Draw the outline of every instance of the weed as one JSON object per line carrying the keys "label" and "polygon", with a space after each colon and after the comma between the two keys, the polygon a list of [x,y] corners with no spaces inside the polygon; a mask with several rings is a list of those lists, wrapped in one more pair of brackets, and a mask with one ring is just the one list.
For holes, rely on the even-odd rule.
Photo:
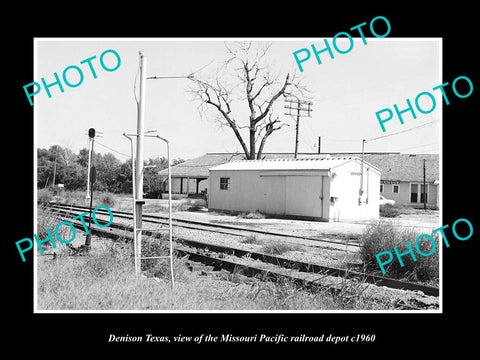
{"label": "weed", "polygon": [[281,242],[271,242],[267,244],[266,244],[262,247],[262,251],[268,254],[276,255],[280,255],[285,253],[289,251],[298,251],[301,247],[298,245],[294,245]]}
{"label": "weed", "polygon": [[[409,250],[406,244],[407,240],[413,248],[416,238],[422,234],[413,228],[401,227],[397,224],[387,221],[379,221],[371,224],[365,229],[361,237],[361,246],[360,253],[363,261],[367,268],[374,270],[379,270],[376,254],[386,251],[393,251],[395,245],[399,253],[403,253]],[[439,258],[437,249],[433,254],[427,257],[416,255],[416,261],[409,255],[402,256],[402,260],[405,266],[401,266],[399,262],[396,258],[386,266],[385,270],[390,277],[401,278],[406,278],[410,280],[425,281],[438,279],[439,273]],[[418,242],[418,246],[423,253],[429,253],[432,249],[432,242],[424,240]]]}
{"label": "weed", "polygon": [[[49,229],[50,233],[54,239],[58,236],[63,239],[68,240],[73,236],[71,228],[67,226],[60,226],[57,230],[58,235],[55,233],[55,229],[59,223],[66,220],[69,221],[70,219],[65,218],[61,219],[57,218],[49,208],[45,206],[37,206],[37,225],[36,234],[39,240],[43,240],[48,238],[49,236],[46,229]],[[53,246],[50,241],[47,241],[41,244],[41,246],[44,251]]]}
{"label": "weed", "polygon": [[98,201],[100,205],[104,205],[110,208],[114,207],[116,203],[115,197],[112,194],[108,193],[104,193],[99,196],[99,201]]}
{"label": "weed", "polygon": [[[169,258],[163,258],[161,259],[145,259],[141,261],[141,271],[148,277],[152,277],[169,280],[171,275],[170,270],[170,262]],[[162,234],[160,238],[156,237],[149,237],[142,240],[142,257],[169,256],[169,246],[168,237],[166,234]],[[181,279],[185,274],[187,268],[185,265],[186,258],[181,259],[177,257],[175,251],[173,254],[173,270],[175,278]]]}
{"label": "weed", "polygon": [[264,243],[259,239],[256,237],[258,236],[251,234],[253,235],[249,235],[242,240],[241,241],[242,243],[247,244],[254,244],[258,245]]}
{"label": "weed", "polygon": [[[168,260],[141,261],[145,274],[159,277],[156,282],[150,277],[135,277],[131,244],[103,239],[99,239],[91,253],[84,256],[59,256],[54,260],[44,257],[38,258],[37,279],[37,306],[39,310],[180,310],[313,310],[356,309],[363,307],[367,309],[391,309],[388,304],[380,305],[365,295],[361,284],[343,285],[343,290],[333,296],[324,288],[320,288],[316,291],[308,291],[289,278],[280,278],[273,281],[262,278],[252,278],[248,284],[244,284],[241,267],[237,268],[231,278],[235,283],[207,277],[199,277],[185,267],[186,258],[174,258],[175,288],[171,287],[169,270],[163,271],[168,264]],[[143,245],[144,255],[159,255],[159,251],[166,251],[163,240],[145,238]]]}

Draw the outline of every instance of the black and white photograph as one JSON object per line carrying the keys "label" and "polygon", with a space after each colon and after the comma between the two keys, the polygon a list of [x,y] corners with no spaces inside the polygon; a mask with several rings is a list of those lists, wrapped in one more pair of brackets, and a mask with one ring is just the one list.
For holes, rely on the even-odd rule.
{"label": "black and white photograph", "polygon": [[[56,234],[39,246],[36,261],[36,307],[38,311],[96,310],[119,311],[434,311],[440,309],[439,287],[440,263],[433,231],[441,226],[440,169],[442,92],[430,90],[441,83],[441,39],[354,39],[344,36],[325,42],[321,39],[155,39],[141,40],[37,39],[37,75],[58,73],[58,82],[44,76],[34,96],[37,140],[37,234],[40,240],[47,238],[46,227]],[[384,123],[385,133],[371,114],[396,101],[395,117]],[[299,49],[307,55],[314,50],[323,63],[300,64],[298,56],[291,56]],[[352,48],[348,54],[332,52]],[[321,43],[327,51],[318,51]]]}
{"label": "black and white photograph", "polygon": [[181,36],[172,31],[98,33],[93,36],[39,31],[22,40],[30,48],[17,68],[29,63],[30,69],[16,80],[16,107],[32,118],[13,120],[16,135],[31,126],[21,141],[23,149],[15,165],[10,158],[4,175],[11,181],[17,168],[23,175],[14,192],[6,190],[11,205],[26,214],[17,227],[9,226],[8,256],[19,270],[12,275],[19,312],[40,326],[40,320],[73,336],[107,348],[148,347],[164,351],[170,346],[311,346],[318,349],[363,348],[371,352],[380,345],[394,346],[408,329],[410,336],[432,340],[435,330],[443,334],[461,309],[459,296],[467,296],[474,278],[470,271],[476,238],[475,191],[475,164],[473,113],[478,80],[470,61],[460,60],[461,26],[425,20],[424,26],[388,11],[366,12],[323,24],[320,31],[299,31],[230,36],[231,31]]}

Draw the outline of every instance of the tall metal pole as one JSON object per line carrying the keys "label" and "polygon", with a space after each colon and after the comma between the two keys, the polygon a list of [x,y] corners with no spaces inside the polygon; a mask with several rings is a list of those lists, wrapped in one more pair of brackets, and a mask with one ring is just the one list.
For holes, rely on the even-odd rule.
{"label": "tall metal pole", "polygon": [[[131,151],[132,173],[132,191],[133,207],[134,211],[136,207],[135,195],[136,191],[135,174],[135,167],[134,150],[134,146],[133,141],[131,135],[128,135],[125,133],[122,134],[130,141],[131,147]],[[136,236],[138,233],[134,235],[134,244],[133,242],[134,249],[134,257],[135,275],[138,276],[140,272],[139,269],[139,263]],[[137,227],[136,220],[137,222],[137,218],[135,215],[133,218],[133,228],[135,232]]]}
{"label": "tall metal pole", "polygon": [[364,193],[363,184],[364,162],[364,148],[366,140],[364,139],[362,139],[362,147],[361,166],[360,182],[359,199],[359,205],[361,205],[363,193]]}
{"label": "tall metal pole", "polygon": [[91,150],[89,156],[88,181],[90,184],[90,193],[89,195],[90,199],[89,210],[88,233],[86,237],[85,244],[85,249],[88,253],[91,247],[91,231],[90,233],[91,227],[92,216],[93,194],[93,188],[96,181],[96,169],[94,163],[94,145],[95,129],[90,127],[89,132],[89,137],[91,144]]}
{"label": "tall metal pole", "polygon": [[88,158],[88,162],[87,181],[87,189],[86,200],[88,201],[90,198],[90,174],[91,158],[92,140],[92,139],[93,138],[89,137],[89,147]]}
{"label": "tall metal pole", "polygon": [[[136,221],[138,230],[142,228],[142,207],[144,203],[143,198],[143,174],[144,168],[143,151],[144,129],[145,106],[146,76],[147,59],[140,50],[139,54],[140,56],[140,85],[139,98],[137,110],[137,137],[136,160],[135,174],[136,182],[136,194],[135,192],[136,204],[135,202],[137,220]],[[141,256],[141,231],[138,231],[137,243],[138,255]]]}

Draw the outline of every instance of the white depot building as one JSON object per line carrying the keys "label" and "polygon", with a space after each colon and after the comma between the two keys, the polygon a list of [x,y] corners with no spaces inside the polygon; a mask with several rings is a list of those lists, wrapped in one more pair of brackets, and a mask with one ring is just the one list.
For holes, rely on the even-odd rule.
{"label": "white depot building", "polygon": [[258,211],[265,214],[282,217],[293,217],[324,221],[344,221],[374,219],[379,218],[380,180],[380,170],[356,157],[316,157],[312,158],[232,161],[209,169],[209,189],[208,204],[209,210],[225,211],[234,213]]}

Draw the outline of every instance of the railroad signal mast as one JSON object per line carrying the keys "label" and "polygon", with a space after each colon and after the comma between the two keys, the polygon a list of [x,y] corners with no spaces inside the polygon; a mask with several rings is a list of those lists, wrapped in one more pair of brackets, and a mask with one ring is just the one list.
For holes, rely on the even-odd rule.
{"label": "railroad signal mast", "polygon": [[88,161],[87,184],[87,193],[86,200],[90,199],[89,218],[88,229],[88,233],[86,237],[85,244],[86,251],[89,251],[91,246],[91,231],[90,233],[92,216],[93,192],[93,187],[96,180],[96,169],[94,163],[93,152],[94,144],[94,140],[96,132],[94,128],[90,128],[88,131],[89,141],[89,157]]}
{"label": "railroad signal mast", "polygon": [[289,115],[293,117],[296,116],[296,128],[295,149],[295,153],[294,157],[296,160],[298,153],[298,147],[299,127],[300,117],[311,117],[311,112],[314,110],[310,107],[314,104],[310,101],[301,100],[297,98],[290,98],[285,100],[288,104],[285,105],[284,108],[289,110],[287,114],[285,111],[285,115]]}
{"label": "railroad signal mast", "polygon": [[94,139],[97,135],[97,137],[101,137],[102,132],[98,131],[93,128],[89,128],[86,134],[89,136],[88,161],[87,183],[86,197],[87,202],[90,199],[91,195],[90,186],[91,188],[91,178],[90,174],[91,170],[91,165],[93,162],[93,155]]}
{"label": "railroad signal mast", "polygon": [[90,191],[90,172],[92,159],[93,149],[94,140],[95,134],[95,129],[91,127],[88,131],[89,140],[88,157],[88,161],[87,182],[86,198],[87,202],[89,200],[91,196]]}

